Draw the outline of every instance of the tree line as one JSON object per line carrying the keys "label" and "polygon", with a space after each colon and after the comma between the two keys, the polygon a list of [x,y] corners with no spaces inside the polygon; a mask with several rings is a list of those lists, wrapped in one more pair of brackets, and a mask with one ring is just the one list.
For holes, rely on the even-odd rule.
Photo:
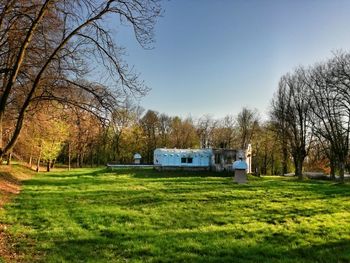
{"label": "tree line", "polygon": [[257,112],[246,108],[236,116],[229,115],[221,119],[214,119],[208,114],[197,119],[172,116],[152,110],[145,110],[128,101],[123,105],[113,111],[108,118],[102,121],[93,114],[76,107],[59,108],[48,104],[32,118],[28,118],[22,133],[12,152],[16,158],[26,162],[31,166],[39,168],[40,164],[45,164],[48,171],[57,161],[72,167],[77,167],[103,165],[110,163],[128,164],[133,162],[133,154],[140,153],[143,158],[142,163],[153,163],[153,153],[156,148],[206,148],[210,147],[219,148],[232,148],[239,149],[248,145],[255,134],[260,128]]}
{"label": "tree line", "polygon": [[285,174],[293,171],[301,180],[306,169],[328,171],[333,179],[337,173],[343,182],[348,165],[350,114],[350,53],[338,51],[329,59],[309,67],[299,67],[281,77],[272,101],[268,120],[262,121],[257,111],[245,107],[237,114],[218,119],[205,115],[197,119],[172,116],[152,110],[145,111],[141,107],[134,105],[132,99],[146,95],[149,89],[139,78],[138,73],[123,60],[124,48],[119,45],[115,36],[118,26],[128,24],[133,31],[136,39],[142,47],[151,47],[154,40],[153,28],[162,11],[159,0],[125,1],[71,0],[6,0],[0,2],[0,159],[9,161],[14,157],[38,168],[44,163],[48,170],[58,162],[77,167],[87,165],[104,165],[108,162],[131,163],[134,152],[139,152],[143,157],[143,162],[151,164],[154,149],[159,147],[178,148],[227,148],[246,149],[248,144],[253,144],[253,169],[256,174]]}
{"label": "tree line", "polygon": [[285,163],[290,156],[292,157],[294,166],[295,174],[302,180],[304,163],[306,159],[311,158],[314,163],[323,163],[325,167],[329,167],[329,172],[333,180],[337,171],[341,181],[344,181],[344,174],[348,164],[349,156],[350,108],[350,54],[342,51],[338,51],[329,59],[307,68],[303,67],[299,67],[291,73],[288,73],[281,77],[277,90],[272,102],[271,111],[271,121],[277,135],[283,146],[283,158]]}

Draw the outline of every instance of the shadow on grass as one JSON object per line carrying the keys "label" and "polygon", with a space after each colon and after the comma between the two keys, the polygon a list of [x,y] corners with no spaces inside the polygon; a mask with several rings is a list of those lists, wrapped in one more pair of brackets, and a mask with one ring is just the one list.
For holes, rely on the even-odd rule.
{"label": "shadow on grass", "polygon": [[[241,191],[265,191],[268,193],[277,190],[281,192],[284,197],[288,198],[288,196],[295,198],[298,192],[302,195],[312,192],[318,194],[317,198],[350,197],[350,185],[346,184],[340,184],[324,181],[316,181],[312,180],[298,181],[292,178],[285,178],[281,177],[271,178],[272,177],[265,178],[249,177],[249,183],[245,185],[240,185],[234,184],[226,173],[202,172],[180,171],[156,171],[152,169],[120,169],[112,171],[108,169],[100,169],[89,171],[84,170],[60,173],[61,174],[48,173],[24,182],[25,186],[40,187],[66,187],[78,190],[91,185],[105,187],[115,184],[123,184],[127,187],[130,180],[135,180],[131,184],[139,185],[153,183],[161,184],[168,190],[157,190],[166,193],[177,193],[186,192],[192,190],[200,192],[210,191],[217,187],[223,187],[224,190]],[[302,199],[305,200],[305,196],[301,196]],[[171,187],[173,184],[176,189]],[[130,191],[133,192],[133,189],[129,189]],[[208,176],[211,179],[207,180]]]}
{"label": "shadow on grass", "polygon": [[132,177],[141,179],[146,178],[152,178],[156,179],[165,178],[190,177],[231,177],[233,176],[232,172],[222,171],[224,172],[203,171],[199,171],[193,170],[195,171],[183,170],[172,170],[174,171],[164,170],[162,171],[151,168],[138,169],[132,168],[117,169],[107,169],[106,173],[112,174],[125,175],[132,175]]}
{"label": "shadow on grass", "polygon": [[78,177],[85,176],[100,176],[102,175],[110,172],[110,169],[106,168],[76,168],[78,169],[73,169],[69,171],[68,170],[62,171],[55,171],[47,173],[44,173],[43,175],[52,177],[56,177],[60,178],[76,176]]}
{"label": "shadow on grass", "polygon": [[350,262],[350,256],[349,252],[350,240],[345,239],[327,243],[303,245],[299,246],[294,242],[299,238],[288,237],[290,238],[272,236],[261,243],[245,240],[246,236],[235,236],[235,232],[230,236],[224,232],[213,231],[205,233],[201,232],[179,233],[180,232],[166,233],[147,233],[143,232],[139,234],[116,231],[103,230],[99,232],[99,237],[88,239],[76,239],[65,241],[56,241],[50,250],[44,252],[51,256],[45,260],[52,261],[50,260],[73,262],[113,262],[126,261],[159,262],[322,262],[326,263],[339,262]]}
{"label": "shadow on grass", "polygon": [[[175,203],[178,209],[190,215],[191,213],[200,214],[206,219],[207,215],[203,214],[202,209],[226,210],[227,215],[233,220],[241,221],[245,217],[272,225],[280,225],[290,222],[299,223],[308,218],[321,215],[329,215],[338,211],[339,207],[332,205],[333,201],[332,196],[322,196],[325,200],[319,201],[320,197],[317,194],[306,198],[302,192],[300,201],[304,202],[318,202],[311,206],[298,205],[299,200],[296,194],[290,193],[286,195],[281,194],[278,190],[274,190],[254,192],[254,191],[237,194],[231,190],[230,185],[224,187],[219,185],[209,186],[204,185],[199,187],[195,184],[191,187],[184,188],[180,183],[175,184],[170,187],[157,189],[137,188],[128,188],[104,189],[100,187],[97,189],[77,189],[73,188],[64,190],[60,189],[34,190],[28,189],[18,197],[18,209],[24,209],[29,211],[34,210],[43,205],[49,209],[65,210],[69,206],[70,214],[73,216],[72,212],[81,213],[81,210],[110,207],[112,209],[117,208],[127,210],[132,209],[143,212],[146,207],[161,214],[167,213],[168,215],[173,214],[173,211],[162,211],[163,208],[167,209]],[[229,207],[233,207],[242,211],[238,214],[230,212]],[[216,217],[210,223],[216,224]],[[215,189],[221,189],[221,191],[215,191]],[[251,210],[256,212],[251,214]],[[350,196],[349,192],[346,196]],[[100,217],[103,213],[100,215],[95,216]]]}
{"label": "shadow on grass", "polygon": [[[11,215],[7,220],[25,226],[22,231],[29,231],[20,235],[20,240],[27,235],[37,242],[35,249],[47,257],[42,262],[116,262],[120,261],[159,262],[330,262],[350,262],[350,240],[340,238],[349,235],[331,224],[324,227],[318,223],[322,215],[338,215],[339,225],[348,211],[349,203],[337,198],[350,197],[350,186],[310,181],[301,182],[283,178],[254,178],[246,185],[233,184],[230,178],[208,177],[189,172],[169,172],[165,173],[147,170],[121,170],[110,172],[103,170],[82,170],[55,175],[47,173],[25,182],[25,190],[9,208]],[[312,221],[310,230],[308,220],[311,216]],[[333,241],[326,243],[327,238]]]}
{"label": "shadow on grass", "polygon": [[19,185],[20,183],[20,181],[10,172],[4,171],[0,171],[0,180],[6,181],[13,184]]}

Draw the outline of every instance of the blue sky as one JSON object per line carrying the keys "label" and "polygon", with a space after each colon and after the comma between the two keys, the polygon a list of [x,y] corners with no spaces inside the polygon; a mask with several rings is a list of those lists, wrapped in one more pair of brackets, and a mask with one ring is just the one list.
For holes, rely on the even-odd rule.
{"label": "blue sky", "polygon": [[205,114],[209,114],[217,118],[223,117],[228,114],[237,114],[243,106],[258,109],[262,116],[266,116],[271,99],[281,76],[299,65],[309,65],[326,59],[337,49],[350,50],[350,1],[327,0],[255,0],[174,0],[163,1],[164,15],[157,23],[155,33],[156,42],[153,50],[144,50],[137,43],[131,33],[123,30],[115,37],[126,47],[127,55],[124,60],[134,66],[151,90],[140,102],[142,107],[173,115],[199,117]]}

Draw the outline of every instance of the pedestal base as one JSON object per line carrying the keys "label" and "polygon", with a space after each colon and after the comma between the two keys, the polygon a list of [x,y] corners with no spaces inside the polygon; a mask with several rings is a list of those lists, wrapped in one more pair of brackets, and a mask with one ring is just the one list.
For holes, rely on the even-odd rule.
{"label": "pedestal base", "polygon": [[243,184],[247,183],[247,175],[245,170],[235,170],[234,182],[238,183],[239,184]]}

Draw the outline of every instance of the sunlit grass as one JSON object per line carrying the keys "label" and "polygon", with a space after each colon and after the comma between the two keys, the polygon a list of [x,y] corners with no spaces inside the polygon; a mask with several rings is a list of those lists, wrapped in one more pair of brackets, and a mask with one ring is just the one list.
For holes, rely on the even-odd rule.
{"label": "sunlit grass", "polygon": [[269,177],[259,178],[250,178],[249,185],[235,185],[230,177],[221,177],[214,173],[169,172],[165,173],[148,170],[118,170],[110,172],[96,169],[81,169],[68,172],[41,174],[24,183],[24,190],[6,209],[6,213],[1,213],[1,221],[12,226],[9,230],[18,251],[22,256],[24,261],[61,262],[263,262],[350,262],[350,186],[318,181],[297,182],[292,178]]}

